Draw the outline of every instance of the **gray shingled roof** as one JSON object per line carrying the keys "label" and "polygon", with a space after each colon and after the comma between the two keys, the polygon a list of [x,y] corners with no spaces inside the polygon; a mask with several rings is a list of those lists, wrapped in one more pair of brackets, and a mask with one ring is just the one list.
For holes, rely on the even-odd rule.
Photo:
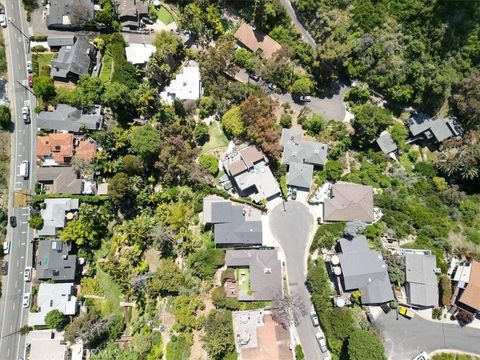
{"label": "gray shingled roof", "polygon": [[405,274],[407,285],[407,296],[408,294],[410,304],[420,306],[437,306],[439,294],[438,291],[438,284],[436,274],[436,257],[433,255],[407,254],[405,256]]}
{"label": "gray shingled roof", "polygon": [[36,174],[38,182],[47,185],[51,185],[51,189],[54,194],[81,194],[83,186],[82,181],[72,167],[60,166],[62,167],[39,167]]}
{"label": "gray shingled roof", "polygon": [[220,201],[222,202],[215,202],[211,204],[211,223],[214,224],[214,240],[216,245],[261,245],[263,238],[262,221],[247,221],[244,213],[245,211],[244,206],[238,205],[234,205],[230,202]]}
{"label": "gray shingled roof", "polygon": [[75,42],[75,35],[73,34],[60,34],[56,35],[49,35],[47,39],[47,44],[51,47],[72,46]]}
{"label": "gray shingled roof", "polygon": [[281,141],[281,145],[284,146],[289,142],[292,142],[296,144],[300,144],[301,141],[303,136],[303,132],[302,130],[290,129],[283,128],[282,130]]}
{"label": "gray shingled roof", "polygon": [[45,208],[41,210],[41,216],[44,222],[42,229],[38,230],[38,234],[40,237],[45,236],[55,236],[57,229],[62,229],[65,225],[65,216],[67,211],[77,210],[79,205],[79,200],[70,198],[48,198],[44,200]]}
{"label": "gray shingled roof", "polygon": [[407,123],[411,132],[413,136],[415,136],[426,131],[426,130],[430,129],[430,118],[427,114],[423,113],[418,113],[413,116],[407,120]]}
{"label": "gray shingled roof", "polygon": [[450,118],[440,119],[436,118],[431,120],[431,131],[434,136],[439,143],[453,136],[458,136],[463,132],[461,128],[454,118]]}
{"label": "gray shingled roof", "polygon": [[38,244],[38,252],[36,268],[38,278],[42,280],[67,281],[74,281],[77,263],[77,255],[70,255],[71,248],[71,244],[58,240],[41,240]]}
{"label": "gray shingled roof", "polygon": [[386,265],[380,253],[376,251],[369,249],[366,236],[358,236],[353,239],[347,239],[343,238],[339,240],[340,245],[342,252],[339,256],[345,290],[349,291],[359,289],[362,295],[361,298],[362,304],[378,304],[387,302],[393,300],[393,293],[388,274]]}
{"label": "gray shingled roof", "polygon": [[73,28],[78,27],[82,24],[89,22],[93,17],[94,12],[92,0],[50,0],[49,2],[50,6],[46,18],[46,23],[48,28],[54,28],[71,27]]}
{"label": "gray shingled roof", "polygon": [[102,126],[103,122],[103,118],[101,114],[101,106],[97,105],[91,108],[80,109],[64,104],[59,104],[54,111],[43,111],[38,114],[37,122],[37,126],[42,129],[61,130],[74,132],[78,132],[82,126],[90,130],[99,130]]}
{"label": "gray shingled roof", "polygon": [[287,175],[287,185],[298,188],[306,188],[310,189],[312,183],[313,175],[313,169],[314,171],[313,165],[305,164],[295,162],[291,162],[289,166],[289,171]]}
{"label": "gray shingled roof", "polygon": [[381,150],[386,154],[389,154],[397,150],[397,145],[394,141],[390,133],[386,131],[384,131],[376,141]]}
{"label": "gray shingled roof", "polygon": [[62,46],[59,51],[58,56],[51,61],[51,76],[59,78],[67,78],[70,73],[78,76],[89,73],[92,63],[95,59],[95,46],[82,39],[78,38],[73,46]]}
{"label": "gray shingled roof", "polygon": [[298,144],[291,142],[287,142],[284,146],[282,157],[282,162],[285,164],[290,164],[295,162],[299,163],[303,163],[310,164],[316,166],[321,166],[325,165],[327,158],[327,154],[328,146],[324,144],[320,143],[316,141],[309,141]]}
{"label": "gray shingled roof", "polygon": [[248,267],[250,270],[250,284],[251,294],[239,292],[239,300],[243,300],[266,301],[271,300],[277,295],[282,295],[282,282],[281,263],[278,257],[277,250],[231,250],[226,252],[226,267]]}

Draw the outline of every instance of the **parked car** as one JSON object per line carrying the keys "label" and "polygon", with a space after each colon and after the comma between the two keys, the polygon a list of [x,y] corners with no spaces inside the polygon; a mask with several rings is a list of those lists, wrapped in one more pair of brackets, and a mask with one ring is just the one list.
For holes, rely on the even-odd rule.
{"label": "parked car", "polygon": [[297,192],[296,188],[293,187],[291,193],[291,198],[292,200],[296,200],[297,196]]}
{"label": "parked car", "polygon": [[2,28],[3,26],[3,28],[7,27],[7,20],[5,15],[4,14],[0,14],[0,24]]}
{"label": "parked car", "polygon": [[311,97],[309,96],[300,96],[299,99],[301,102],[309,102],[311,101]]}
{"label": "parked car", "polygon": [[252,73],[249,73],[249,78],[250,78],[255,81],[259,81],[260,80],[260,76],[257,75]]}
{"label": "parked car", "polygon": [[401,306],[398,309],[398,313],[405,317],[409,319],[411,319],[416,315],[411,310],[405,307]]}
{"label": "parked car", "polygon": [[28,83],[28,85],[29,87],[33,87],[33,75],[31,74],[29,74],[27,79]]}
{"label": "parked car", "polygon": [[317,332],[315,336],[320,347],[320,349],[323,353],[328,351],[327,344],[326,346],[326,341],[322,333],[318,332]]}
{"label": "parked car", "polygon": [[10,216],[10,219],[9,219],[11,227],[16,227],[17,225],[17,221],[16,216]]}
{"label": "parked car", "polygon": [[5,241],[4,243],[3,241],[3,254],[5,255],[9,253],[10,247],[10,243],[9,241]]}
{"label": "parked car", "polygon": [[319,320],[317,315],[313,306],[312,306],[311,310],[310,315],[312,322],[312,323],[314,327],[319,326]]}
{"label": "parked car", "polygon": [[24,271],[24,281],[27,282],[31,281],[32,273],[32,267],[26,267]]}
{"label": "parked car", "polygon": [[27,61],[26,64],[26,66],[28,73],[32,73],[33,71],[32,63],[31,61]]}
{"label": "parked car", "polygon": [[23,107],[22,108],[22,117],[25,123],[29,123],[30,121],[30,111],[29,107],[25,106]]}
{"label": "parked car", "polygon": [[0,14],[5,14],[5,8],[3,4],[0,4]]}
{"label": "parked car", "polygon": [[382,310],[385,314],[388,314],[391,310],[390,306],[388,304],[384,303],[385,304],[381,304],[380,306]]}
{"label": "parked car", "polygon": [[268,85],[268,89],[269,89],[274,92],[277,92],[278,91],[278,87],[277,85],[273,83],[269,83]]}
{"label": "parked car", "polygon": [[26,308],[30,307],[30,295],[32,294],[28,293],[25,293],[23,296],[22,300],[22,304],[24,308]]}
{"label": "parked car", "polygon": [[430,358],[426,352],[422,352],[422,353],[414,357],[412,360],[429,360]]}

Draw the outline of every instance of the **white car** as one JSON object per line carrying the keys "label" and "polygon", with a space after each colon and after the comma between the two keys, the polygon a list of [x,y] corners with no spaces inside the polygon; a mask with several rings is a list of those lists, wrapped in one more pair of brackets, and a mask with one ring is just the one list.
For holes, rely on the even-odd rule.
{"label": "white car", "polygon": [[29,107],[25,106],[23,107],[22,108],[22,117],[25,123],[29,123],[30,121],[30,111]]}
{"label": "white car", "polygon": [[27,308],[30,307],[30,295],[32,294],[28,293],[26,293],[23,295],[22,302],[23,308]]}
{"label": "white car", "polygon": [[3,254],[5,255],[9,253],[10,247],[10,243],[9,241],[5,241],[3,244]]}
{"label": "white car", "polygon": [[319,320],[317,315],[313,306],[312,306],[311,310],[310,315],[312,322],[312,323],[314,327],[319,326]]}
{"label": "white car", "polygon": [[3,28],[7,27],[7,20],[5,15],[3,14],[1,14],[0,17],[0,26],[4,27]]}
{"label": "white car", "polygon": [[322,353],[324,353],[328,351],[327,344],[326,346],[326,341],[322,333],[318,332],[317,332],[315,336],[320,347]]}
{"label": "white car", "polygon": [[27,282],[31,281],[32,273],[32,267],[26,267],[24,271],[24,281]]}
{"label": "white car", "polygon": [[28,73],[32,73],[33,70],[32,63],[31,61],[27,61],[26,64],[26,66]]}

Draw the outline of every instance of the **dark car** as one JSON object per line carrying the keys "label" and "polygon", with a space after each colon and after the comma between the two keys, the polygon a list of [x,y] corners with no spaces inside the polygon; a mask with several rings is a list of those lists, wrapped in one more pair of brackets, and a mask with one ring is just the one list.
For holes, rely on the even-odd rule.
{"label": "dark car", "polygon": [[384,313],[387,314],[391,311],[391,309],[388,304],[384,303],[385,304],[381,304],[380,306]]}
{"label": "dark car", "polygon": [[16,216],[11,216],[10,219],[10,223],[11,227],[16,227],[17,225],[17,221]]}
{"label": "dark car", "polygon": [[5,8],[3,4],[0,4],[0,14],[5,14]]}
{"label": "dark car", "polygon": [[29,87],[33,87],[33,76],[34,75],[30,74],[28,76],[28,85]]}

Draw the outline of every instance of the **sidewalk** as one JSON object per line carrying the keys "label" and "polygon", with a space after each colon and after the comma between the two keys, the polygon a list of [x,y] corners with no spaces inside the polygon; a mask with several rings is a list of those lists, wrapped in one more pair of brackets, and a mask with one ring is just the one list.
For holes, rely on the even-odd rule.
{"label": "sidewalk", "polygon": [[[443,310],[443,315],[447,314],[448,315],[440,320],[432,319],[432,313],[433,309],[431,307],[430,309],[420,310],[412,309],[413,312],[418,316],[426,320],[437,323],[450,324],[456,325],[459,326],[458,321],[450,319],[450,314],[445,310]],[[472,323],[466,325],[466,327],[478,329],[480,329],[480,320],[475,318]]]}

